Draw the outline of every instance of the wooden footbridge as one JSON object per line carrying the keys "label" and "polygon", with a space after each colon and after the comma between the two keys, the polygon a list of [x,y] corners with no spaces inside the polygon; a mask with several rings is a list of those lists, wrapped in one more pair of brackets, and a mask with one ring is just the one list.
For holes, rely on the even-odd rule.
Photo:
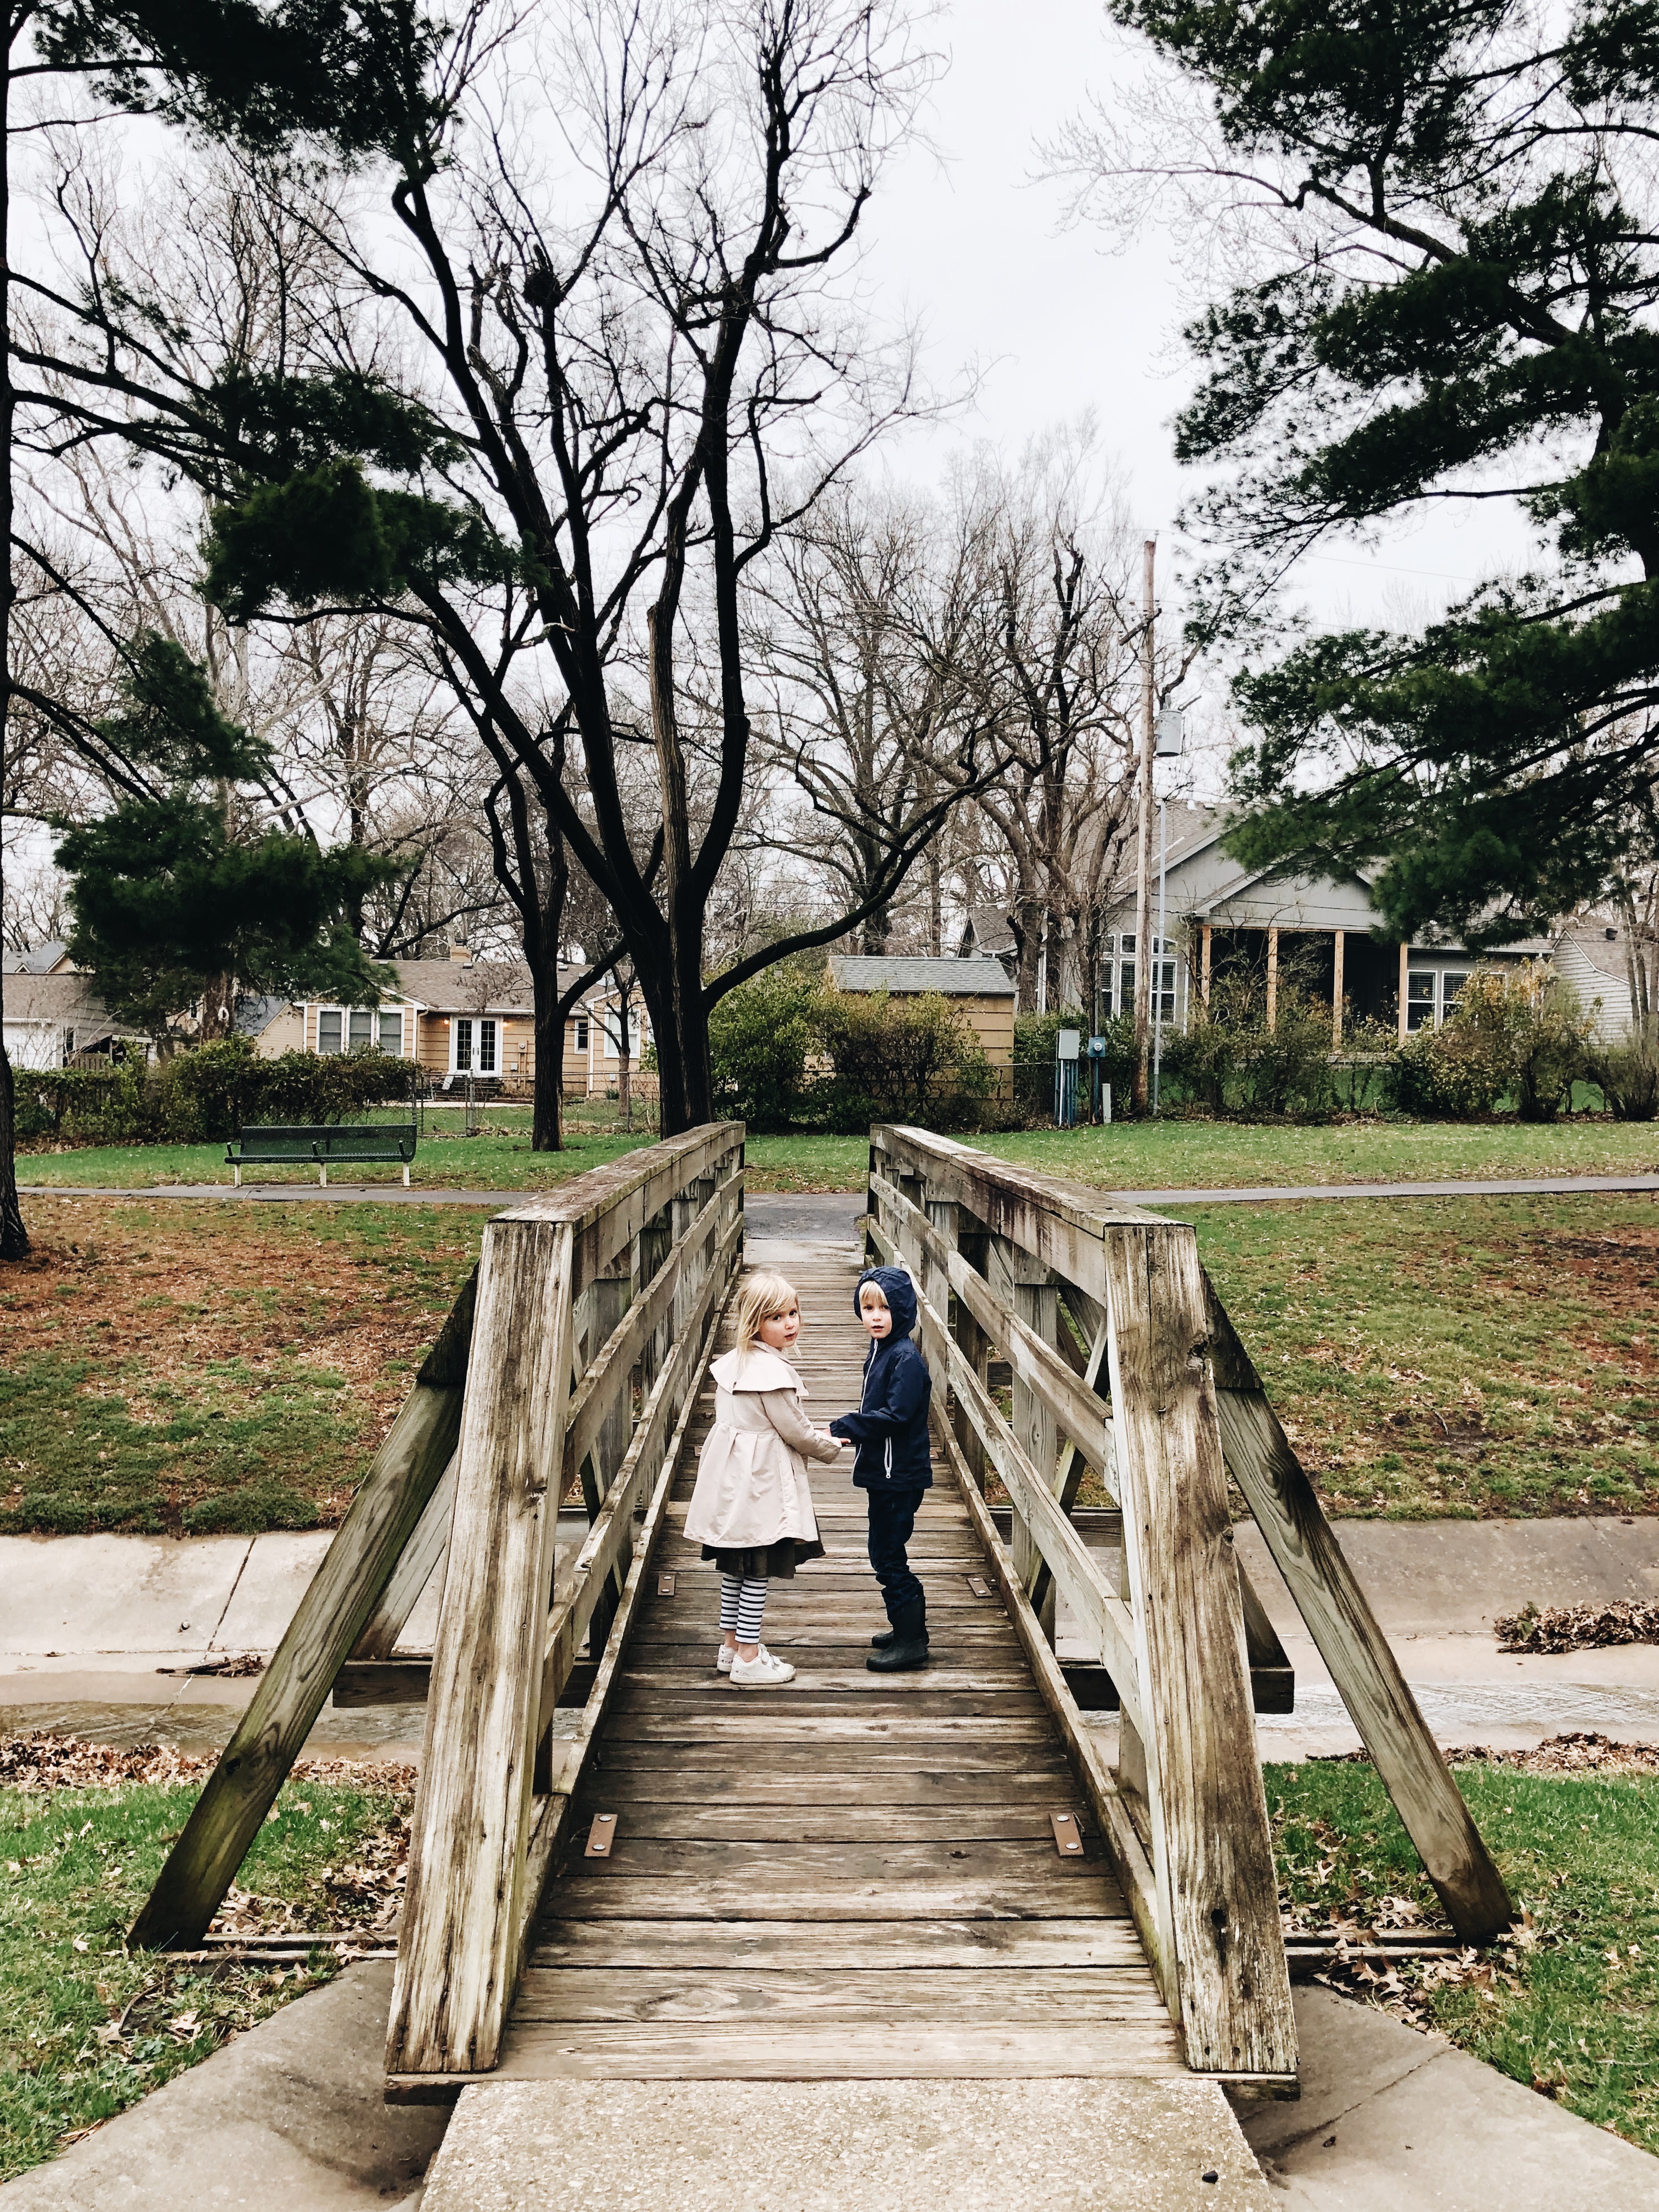
{"label": "wooden footbridge", "polygon": [[[1183,1227],[911,1128],[872,1131],[866,1249],[915,1276],[934,1389],[936,1486],[920,1517],[912,1555],[927,1585],[933,1657],[921,1673],[878,1677],[862,1664],[881,1612],[864,1555],[862,1500],[836,1468],[812,1474],[828,1555],[771,1589],[764,1636],[799,1671],[785,1690],[742,1692],[714,1672],[714,1575],[681,1531],[711,1396],[705,1377],[742,1261],[743,1127],[720,1123],[626,1158],[490,1222],[480,1260],[132,1933],[135,1944],[187,1946],[201,1937],[323,1703],[427,1702],[425,1740],[388,2035],[387,2096],[437,2100],[480,2079],[1145,2076],[1191,2072],[1267,2093],[1294,2094],[1298,2060],[1251,1704],[1282,1704],[1289,1670],[1231,1546],[1234,1501],[1251,1510],[1462,1938],[1482,1943],[1512,1918],[1511,1904]],[[822,1254],[797,1275],[805,1324],[799,1360],[819,1422],[855,1400],[860,1355],[850,1260]],[[1089,1470],[1118,1504],[1116,1550],[1091,1548],[1073,1515]],[[426,1583],[443,1574],[435,1650],[411,1656],[398,1642]],[[557,1501],[580,1494],[591,1526],[578,1555],[555,1569]],[[1060,1605],[1087,1662],[1063,1664],[1054,1647]]]}

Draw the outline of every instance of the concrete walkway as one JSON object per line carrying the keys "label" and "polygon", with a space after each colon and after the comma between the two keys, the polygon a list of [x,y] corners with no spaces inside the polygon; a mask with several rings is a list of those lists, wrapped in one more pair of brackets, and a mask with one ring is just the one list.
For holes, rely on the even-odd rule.
{"label": "concrete walkway", "polygon": [[372,1962],[295,2002],[52,2160],[0,2188],[0,2212],[588,2212],[647,2205],[668,2212],[996,2212],[1029,2203],[1065,2212],[1156,2212],[1206,2206],[1265,2212],[1656,2212],[1659,2162],[1431,2036],[1318,1987],[1295,1992],[1304,2077],[1301,2101],[1243,2107],[1241,2131],[1209,2085],[1178,2080],[1140,2086],[1060,2079],[1015,2083],[530,2083],[468,2089],[455,2112],[382,2104],[383,2043],[392,1968]]}
{"label": "concrete walkway", "polygon": [[[1548,1177],[1481,1181],[1355,1182],[1294,1186],[1106,1191],[1104,1199],[1157,1209],[1179,1206],[1378,1199],[1659,1193],[1659,1174],[1619,1176]],[[215,1200],[249,1203],[304,1201],[471,1206],[501,1210],[526,1203],[543,1194],[534,1190],[434,1188],[404,1190],[400,1185],[292,1184],[171,1184],[131,1187],[21,1183],[21,1197],[38,1196]],[[749,1194],[744,1204],[750,1213],[773,1198],[806,1206],[819,1194],[838,1203],[847,1194]]]}

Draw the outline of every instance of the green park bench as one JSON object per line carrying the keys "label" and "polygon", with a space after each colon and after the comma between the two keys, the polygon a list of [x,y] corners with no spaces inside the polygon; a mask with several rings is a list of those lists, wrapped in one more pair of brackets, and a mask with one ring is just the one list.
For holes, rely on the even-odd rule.
{"label": "green park bench", "polygon": [[404,1187],[410,1186],[410,1164],[416,1149],[417,1127],[412,1123],[298,1125],[295,1126],[253,1125],[242,1127],[235,1144],[227,1144],[227,1163],[234,1167],[235,1185],[240,1187],[242,1167],[254,1164],[317,1164],[321,1187],[326,1187],[329,1164],[347,1162],[392,1162],[402,1164]]}

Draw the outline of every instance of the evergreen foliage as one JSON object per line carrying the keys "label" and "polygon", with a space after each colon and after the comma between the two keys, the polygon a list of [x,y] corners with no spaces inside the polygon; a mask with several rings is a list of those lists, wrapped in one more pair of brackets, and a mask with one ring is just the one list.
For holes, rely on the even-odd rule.
{"label": "evergreen foliage", "polygon": [[271,828],[256,836],[240,835],[230,787],[258,777],[266,760],[259,744],[217,710],[204,672],[173,642],[151,635],[135,647],[122,710],[100,733],[167,787],[157,796],[125,799],[100,818],[61,829],[57,860],[71,878],[71,957],[97,974],[100,994],[118,1018],[160,1037],[222,977],[245,993],[324,996],[343,1004],[374,1004],[391,981],[391,971],[369,962],[343,917],[368,890],[395,876],[396,866],[351,845],[323,851],[311,839]]}
{"label": "evergreen foliage", "polygon": [[1375,893],[1392,933],[1407,939],[1438,920],[1474,945],[1504,942],[1600,892],[1659,781],[1659,229],[1647,154],[1659,121],[1659,18],[1645,0],[1577,0],[1547,20],[1504,0],[1448,8],[1421,0],[1114,0],[1114,12],[1206,88],[1224,143],[1213,162],[1229,196],[1271,211],[1255,238],[1268,258],[1190,329],[1204,380],[1177,426],[1180,458],[1217,474],[1198,517],[1220,546],[1205,617],[1247,638],[1272,578],[1322,541],[1460,501],[1514,495],[1534,537],[1520,572],[1475,592],[1416,635],[1358,628],[1310,637],[1243,673],[1237,696],[1255,734],[1235,761],[1235,794],[1249,812],[1231,846],[1247,863],[1342,871],[1381,858]]}

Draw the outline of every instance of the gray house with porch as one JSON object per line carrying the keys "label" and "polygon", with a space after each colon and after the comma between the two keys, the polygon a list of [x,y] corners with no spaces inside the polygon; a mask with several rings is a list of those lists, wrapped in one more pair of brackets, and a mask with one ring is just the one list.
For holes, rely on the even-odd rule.
{"label": "gray house with porch", "polygon": [[[1245,971],[1264,982],[1270,1020],[1281,981],[1288,979],[1332,1008],[1333,1043],[1340,1048],[1346,1030],[1364,1019],[1387,1024],[1402,1039],[1416,1030],[1439,1025],[1476,967],[1489,969],[1552,956],[1555,938],[1528,939],[1475,954],[1449,935],[1437,934],[1404,945],[1379,944],[1372,933],[1382,922],[1364,875],[1338,878],[1247,869],[1222,849],[1227,819],[1218,811],[1171,804],[1166,810],[1165,925],[1152,978],[1166,1026],[1184,1030],[1194,1003],[1208,999],[1213,980],[1223,973]],[[1133,874],[1112,886],[1105,924],[1109,991],[1103,990],[1102,1016],[1132,1011],[1139,950],[1135,932],[1135,890]],[[1152,916],[1158,928],[1158,848],[1155,842]]]}

